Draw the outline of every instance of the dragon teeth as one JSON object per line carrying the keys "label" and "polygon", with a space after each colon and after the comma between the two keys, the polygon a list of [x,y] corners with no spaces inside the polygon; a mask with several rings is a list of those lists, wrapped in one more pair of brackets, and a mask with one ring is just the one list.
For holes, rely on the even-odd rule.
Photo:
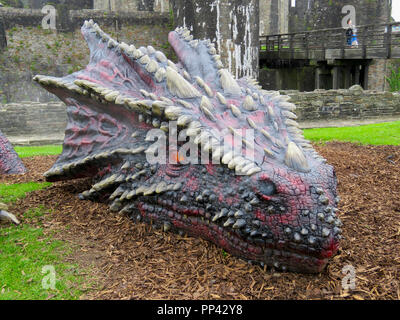
{"label": "dragon teeth", "polygon": [[193,117],[186,115],[184,115],[179,117],[177,122],[178,126],[185,126],[189,123],[191,122],[192,118]]}
{"label": "dragon teeth", "polygon": [[157,82],[162,82],[166,77],[166,72],[165,68],[160,68],[156,71],[155,75],[155,78]]}
{"label": "dragon teeth", "polygon": [[158,50],[155,54],[155,58],[160,62],[162,63],[166,63],[168,59],[165,57],[167,56],[163,55],[165,54],[159,51]]}
{"label": "dragon teeth", "polygon": [[197,47],[199,43],[199,41],[197,40],[191,40],[193,41],[189,41],[191,42],[189,43],[192,48],[197,48]]}
{"label": "dragon teeth", "polygon": [[140,50],[134,50],[133,53],[134,58],[138,60],[139,59],[144,56],[143,52]]}
{"label": "dragon teeth", "polygon": [[140,64],[141,62],[141,64],[145,64],[147,65],[151,60],[150,58],[147,54],[143,56],[139,59]]}
{"label": "dragon teeth", "polygon": [[110,102],[114,102],[115,100],[119,94],[119,92],[117,91],[113,91],[104,96],[105,99]]}
{"label": "dragon teeth", "polygon": [[247,170],[247,175],[249,175],[249,176],[259,172],[261,172],[261,168],[257,167],[255,167],[253,168],[248,171]]}
{"label": "dragon teeth", "polygon": [[153,60],[152,60],[147,64],[146,69],[149,73],[155,73],[159,68],[159,66],[157,62]]}
{"label": "dragon teeth", "polygon": [[165,113],[166,117],[170,120],[177,120],[180,115],[182,114],[183,110],[181,107],[174,106],[170,106],[165,109]]}
{"label": "dragon teeth", "polygon": [[149,45],[148,47],[147,45],[147,51],[149,55],[151,55],[155,53],[157,51],[153,48],[155,47],[153,47]]}
{"label": "dragon teeth", "polygon": [[223,224],[224,227],[228,227],[232,226],[235,222],[235,220],[231,218],[227,218],[229,219]]}
{"label": "dragon teeth", "polygon": [[233,152],[229,152],[227,153],[223,156],[221,161],[222,161],[223,164],[228,164],[232,158],[233,156]]}

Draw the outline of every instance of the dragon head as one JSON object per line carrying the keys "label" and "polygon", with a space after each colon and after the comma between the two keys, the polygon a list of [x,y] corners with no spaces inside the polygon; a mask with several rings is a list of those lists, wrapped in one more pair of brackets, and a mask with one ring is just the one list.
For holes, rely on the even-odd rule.
{"label": "dragon head", "polygon": [[[138,48],[113,40],[92,21],[87,21],[81,29],[90,49],[90,62],[85,69],[63,78],[36,76],[35,80],[66,103],[68,116],[63,152],[53,167],[45,176],[50,181],[87,177],[92,177],[95,182],[91,189],[82,193],[81,198],[112,201],[111,210],[127,213],[134,219],[146,221],[167,231],[185,232],[208,239],[235,255],[283,270],[305,272],[320,272],[338,248],[341,222],[336,216],[337,207],[336,178],[334,171],[304,138],[296,121],[295,106],[288,102],[289,97],[263,90],[254,79],[247,77],[236,80],[224,66],[211,41],[194,40],[188,29],[178,28],[169,34],[169,40],[180,62],[176,64],[151,46]],[[149,156],[157,156],[167,150],[169,154],[167,163],[149,161]],[[202,146],[193,152],[204,160],[196,163],[186,161],[193,146]],[[151,134],[156,128],[158,135],[156,144]],[[179,137],[176,144],[172,143],[172,136]]]}

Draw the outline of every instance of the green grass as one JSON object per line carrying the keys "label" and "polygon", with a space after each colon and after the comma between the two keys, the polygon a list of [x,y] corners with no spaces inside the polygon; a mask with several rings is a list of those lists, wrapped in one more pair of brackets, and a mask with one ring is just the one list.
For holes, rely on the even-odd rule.
{"label": "green grass", "polygon": [[16,184],[10,185],[0,184],[0,201],[4,203],[10,203],[14,202],[19,199],[25,198],[28,193],[36,190],[40,190],[48,187],[52,184],[46,182],[44,183],[30,182],[28,183]]}
{"label": "green grass", "polygon": [[47,145],[45,146],[20,146],[15,147],[15,150],[21,158],[37,156],[52,155],[56,155],[61,154],[62,150],[62,145]]}
{"label": "green grass", "polygon": [[366,145],[400,145],[400,121],[393,122],[383,123],[353,127],[330,128],[312,129],[304,130],[305,138],[312,141],[321,142],[334,141],[332,140],[350,142],[363,144]]}
{"label": "green grass", "polygon": [[[0,227],[0,300],[35,300],[52,299],[57,300],[66,299],[70,300],[77,299],[82,295],[82,288],[84,280],[77,265],[62,262],[62,258],[72,251],[62,241],[54,240],[52,235],[46,235],[41,226],[41,218],[46,212],[45,208],[41,207],[36,209],[27,211],[24,216],[24,224],[17,227],[13,226],[8,228]],[[49,280],[52,276],[50,269],[54,270],[55,287],[51,289]]]}
{"label": "green grass", "polygon": [[[53,299],[57,300],[64,299],[78,299],[82,294],[82,288],[85,280],[76,264],[63,263],[63,257],[73,251],[61,241],[53,239],[53,234],[45,234],[42,225],[44,213],[51,214],[42,206],[25,212],[21,226],[0,227],[0,300],[32,300]],[[45,188],[51,185],[50,183],[32,183],[8,185],[0,184],[0,202],[11,203],[28,196],[29,192]],[[55,281],[55,287],[43,287],[43,283],[50,284],[47,280],[51,277],[50,269],[54,269]]]}

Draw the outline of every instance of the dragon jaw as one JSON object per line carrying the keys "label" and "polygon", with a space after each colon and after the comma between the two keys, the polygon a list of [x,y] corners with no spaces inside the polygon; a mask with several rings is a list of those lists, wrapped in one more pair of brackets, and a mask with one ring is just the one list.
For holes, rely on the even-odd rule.
{"label": "dragon jaw", "polygon": [[[288,102],[288,97],[262,90],[254,79],[244,78],[237,80],[224,68],[214,47],[209,41],[193,40],[188,30],[180,28],[170,33],[169,40],[179,58],[179,64],[172,63],[160,52],[151,47],[137,49],[124,43],[119,44],[108,36],[90,20],[81,28],[91,50],[90,62],[86,69],[60,79],[36,75],[35,80],[66,103],[69,120],[62,154],[46,176],[49,181],[77,178],[86,176],[94,178],[95,182],[91,190],[82,193],[81,197],[96,200],[108,197],[112,202],[111,209],[128,213],[134,218],[150,222],[166,230],[183,231],[206,238],[239,257],[264,263],[285,270],[307,272],[320,272],[338,248],[341,222],[336,216],[337,197],[335,172],[304,138],[295,120],[294,105]],[[154,143],[145,137],[154,127],[168,133],[170,121],[177,121],[177,132],[185,131],[195,144],[200,144],[217,164],[185,164],[181,163],[149,164],[147,154],[154,152]],[[246,138],[249,131],[253,132],[254,143],[250,143]],[[251,156],[246,152],[248,146],[252,149]],[[238,147],[237,140],[244,144]],[[224,133],[217,136],[216,131]]]}

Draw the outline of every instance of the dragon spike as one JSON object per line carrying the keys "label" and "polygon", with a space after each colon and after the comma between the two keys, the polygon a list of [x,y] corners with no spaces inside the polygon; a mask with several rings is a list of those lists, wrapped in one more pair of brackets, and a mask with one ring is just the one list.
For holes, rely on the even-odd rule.
{"label": "dragon spike", "polygon": [[289,111],[282,111],[282,115],[283,115],[287,118],[295,120],[298,118],[295,114]]}
{"label": "dragon spike", "polygon": [[221,85],[224,90],[225,93],[230,94],[234,94],[238,95],[241,94],[241,89],[236,81],[231,74],[227,69],[219,69],[218,73],[220,77]]}
{"label": "dragon spike", "polygon": [[163,63],[167,63],[167,59],[168,60],[164,54],[165,53],[160,52],[162,51],[158,51],[155,53],[155,57],[159,62]]}
{"label": "dragon spike", "polygon": [[241,112],[239,108],[236,106],[232,104],[231,103],[230,107],[234,116],[239,117],[241,116]]}
{"label": "dragon spike", "polygon": [[243,103],[244,110],[245,109],[249,111],[253,111],[256,110],[256,105],[252,97],[253,96],[248,95],[248,97],[247,95]]}
{"label": "dragon spike", "polygon": [[200,97],[201,95],[195,88],[171,67],[167,67],[166,70],[167,86],[170,92],[174,95],[179,97],[180,98],[191,98]]}
{"label": "dragon spike", "polygon": [[310,169],[306,158],[303,152],[295,143],[291,141],[288,145],[287,151],[285,157],[285,162],[287,166],[297,171],[306,173],[310,171]]}
{"label": "dragon spike", "polygon": [[202,108],[206,108],[210,110],[214,110],[214,108],[210,100],[205,96],[203,96],[201,100],[200,107]]}
{"label": "dragon spike", "polygon": [[281,102],[279,105],[281,108],[287,110],[292,111],[296,110],[296,105],[292,103],[286,102]]}
{"label": "dragon spike", "polygon": [[12,214],[6,211],[2,210],[0,210],[0,221],[8,221],[14,223],[15,225],[19,225],[20,223],[18,219]]}
{"label": "dragon spike", "polygon": [[297,127],[298,129],[299,125],[296,121],[295,121],[291,119],[287,119],[285,122],[286,125],[290,127],[290,126],[295,127]]}
{"label": "dragon spike", "polygon": [[218,99],[221,104],[226,105],[227,103],[227,102],[226,98],[220,93],[218,91],[216,95]]}
{"label": "dragon spike", "polygon": [[166,71],[165,68],[160,68],[156,71],[155,76],[155,78],[157,82],[161,82],[165,79],[166,75]]}
{"label": "dragon spike", "polygon": [[184,78],[188,80],[189,81],[191,81],[191,77],[189,73],[185,70],[184,69],[183,74]]}

